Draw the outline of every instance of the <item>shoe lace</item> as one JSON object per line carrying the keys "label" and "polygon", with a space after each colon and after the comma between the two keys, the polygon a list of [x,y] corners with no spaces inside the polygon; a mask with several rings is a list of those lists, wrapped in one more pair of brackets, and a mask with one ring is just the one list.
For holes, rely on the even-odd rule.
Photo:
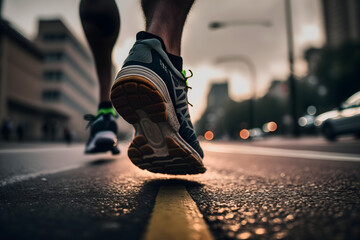
{"label": "shoe lace", "polygon": [[91,124],[96,118],[97,117],[91,114],[85,114],[84,116],[84,120],[89,121],[86,127],[87,130],[91,125]]}
{"label": "shoe lace", "polygon": [[[188,72],[189,71],[191,75],[190,76],[186,76],[186,70],[182,70],[182,73],[185,79],[185,82],[186,86],[185,88],[186,94],[190,88],[191,89],[193,88],[188,85],[188,81],[187,80],[192,77],[193,77],[193,73],[189,68]],[[189,102],[187,97],[186,96],[186,100],[188,104],[192,107],[194,106]]]}

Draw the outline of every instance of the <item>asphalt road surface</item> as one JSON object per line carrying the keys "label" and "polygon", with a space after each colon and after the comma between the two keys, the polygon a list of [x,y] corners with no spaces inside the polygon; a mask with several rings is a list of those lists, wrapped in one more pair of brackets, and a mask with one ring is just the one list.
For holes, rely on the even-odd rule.
{"label": "asphalt road surface", "polygon": [[[275,139],[256,141],[251,143],[235,142],[202,143],[206,156],[204,160],[208,170],[204,175],[174,177],[169,175],[153,174],[136,168],[126,157],[126,143],[121,146],[122,154],[116,158],[106,154],[89,156],[83,155],[83,145],[68,146],[57,144],[38,145],[34,144],[10,145],[0,148],[0,227],[1,239],[148,239],[147,233],[152,231],[153,225],[149,224],[156,213],[154,205],[166,200],[167,195],[177,194],[180,205],[185,192],[189,194],[212,238],[217,239],[360,239],[360,142],[350,139],[345,139],[335,143],[328,143],[321,139],[306,138],[298,140],[284,139]],[[166,223],[153,219],[154,227],[167,229]],[[187,239],[203,239],[208,238],[189,234]],[[183,192],[174,193],[170,192],[185,187]],[[180,232],[175,239],[186,239]],[[188,219],[193,218],[191,211],[196,211],[191,207]],[[164,235],[158,235],[155,239],[165,239]],[[197,230],[199,223],[194,223],[192,227]],[[180,224],[173,224],[173,228],[180,228]],[[165,200],[159,200],[161,191]],[[171,189],[168,192],[159,189]]]}

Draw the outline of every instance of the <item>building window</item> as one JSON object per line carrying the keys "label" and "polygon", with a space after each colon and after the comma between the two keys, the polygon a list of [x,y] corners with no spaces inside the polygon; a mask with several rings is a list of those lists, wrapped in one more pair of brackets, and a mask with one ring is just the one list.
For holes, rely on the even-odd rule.
{"label": "building window", "polygon": [[59,42],[63,41],[67,39],[67,36],[65,34],[59,33],[51,33],[43,35],[43,40],[47,42]]}
{"label": "building window", "polygon": [[87,82],[93,86],[95,83],[91,76],[81,67],[80,67],[78,63],[67,54],[63,52],[51,52],[46,54],[46,61],[49,62],[58,62],[63,61],[68,63],[70,67],[79,73]]}
{"label": "building window", "polygon": [[45,101],[59,101],[60,99],[60,95],[61,95],[59,91],[55,90],[46,90],[44,91],[43,91],[42,95],[42,99]]}
{"label": "building window", "polygon": [[52,81],[59,82],[61,81],[63,77],[63,73],[59,71],[47,71],[43,73],[43,79],[46,81]]}
{"label": "building window", "polygon": [[92,63],[92,59],[90,57],[83,48],[82,45],[77,42],[74,38],[70,36],[65,33],[46,33],[48,34],[44,34],[42,38],[44,42],[49,43],[53,43],[69,41],[72,45],[74,49],[78,52],[87,63]]}
{"label": "building window", "polygon": [[54,62],[63,60],[64,54],[61,52],[52,52],[54,53],[50,53],[46,54],[46,61],[50,62]]}

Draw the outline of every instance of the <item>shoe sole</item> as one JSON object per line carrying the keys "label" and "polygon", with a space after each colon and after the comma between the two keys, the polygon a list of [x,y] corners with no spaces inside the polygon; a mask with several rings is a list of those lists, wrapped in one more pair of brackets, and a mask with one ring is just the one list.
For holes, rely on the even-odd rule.
{"label": "shoe sole", "polygon": [[[180,127],[168,92],[165,84],[155,73],[148,69],[140,66],[129,66],[121,71],[111,90],[111,101],[116,110],[126,121],[134,126],[135,130],[135,136],[128,150],[128,155],[133,164],[143,169],[156,173],[175,174],[195,174],[204,173],[206,170],[198,153],[182,138],[178,132]],[[151,74],[143,73],[146,71]]]}

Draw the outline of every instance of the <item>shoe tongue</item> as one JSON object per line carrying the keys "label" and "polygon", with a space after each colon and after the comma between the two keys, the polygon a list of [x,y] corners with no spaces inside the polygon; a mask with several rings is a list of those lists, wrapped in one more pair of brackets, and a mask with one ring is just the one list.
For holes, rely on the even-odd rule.
{"label": "shoe tongue", "polygon": [[140,31],[142,32],[137,33],[136,38],[137,40],[154,39],[154,38],[160,41],[161,44],[164,51],[165,51],[169,58],[171,62],[178,71],[181,72],[183,68],[183,61],[181,57],[179,56],[174,55],[167,52],[166,47],[161,37],[158,36],[144,31]]}
{"label": "shoe tongue", "polygon": [[181,57],[168,53],[167,54],[170,60],[176,69],[180,72],[182,72],[183,68],[183,59]]}

